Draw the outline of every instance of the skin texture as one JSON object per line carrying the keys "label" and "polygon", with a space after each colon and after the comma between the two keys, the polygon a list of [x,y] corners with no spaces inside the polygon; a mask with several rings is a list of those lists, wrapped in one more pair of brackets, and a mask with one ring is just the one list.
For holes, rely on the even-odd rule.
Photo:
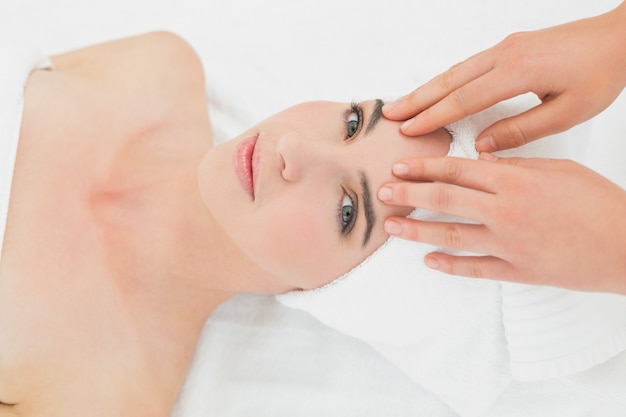
{"label": "skin texture", "polygon": [[[457,257],[434,252],[426,257],[426,264],[449,274],[558,286],[581,290],[626,293],[626,191],[576,162],[545,159],[504,159],[483,152],[478,161],[431,159],[404,160],[394,171],[407,182],[388,185],[390,190],[379,194],[387,203],[428,208],[479,221],[481,225],[473,225],[424,223],[397,218],[386,222],[386,230],[391,234],[422,242],[483,253],[483,257]],[[600,16],[533,32],[513,34],[497,45],[462,62],[384,109],[384,116],[394,120],[407,120],[400,129],[408,135],[420,134],[486,108],[502,100],[527,92],[534,92],[543,102],[524,113],[498,122],[486,128],[477,138],[476,148],[480,151],[491,151],[519,146],[543,136],[562,131],[594,116],[613,102],[626,83],[626,4],[622,4],[614,10]]]}

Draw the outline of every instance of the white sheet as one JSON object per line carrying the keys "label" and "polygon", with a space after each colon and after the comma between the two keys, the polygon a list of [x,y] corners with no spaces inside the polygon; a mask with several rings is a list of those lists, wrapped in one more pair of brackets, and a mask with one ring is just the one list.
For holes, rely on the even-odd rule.
{"label": "white sheet", "polygon": [[[351,100],[378,96],[388,98],[403,94],[447,67],[496,42],[512,31],[533,29],[603,12],[618,4],[620,0],[574,0],[566,3],[556,0],[499,0],[419,2],[415,0],[368,1],[364,0],[270,0],[263,2],[252,0],[94,0],[86,2],[79,0],[3,0],[0,5],[0,37],[29,41],[52,53],[116,37],[163,29],[181,34],[196,48],[204,61],[211,114],[218,142],[233,136],[250,124],[296,102],[313,99]],[[308,316],[287,309],[264,297],[242,295],[225,304],[207,323],[195,361],[175,414],[179,416],[405,416],[452,416],[450,411],[364,344],[326,328]],[[623,117],[626,106],[624,94],[606,114],[578,128],[593,138],[571,154],[625,187],[626,124]],[[564,391],[561,381],[550,381],[539,389],[522,384],[510,387],[490,415],[515,415],[516,405],[540,404],[535,410],[525,409],[523,416],[576,415],[584,410],[584,401],[574,390]],[[609,382],[589,386],[589,378],[568,385],[600,397],[620,398],[614,388],[621,375],[613,375]],[[618,358],[604,369],[594,370],[592,377],[605,378],[606,370],[623,359]],[[623,405],[596,415],[620,415]]]}

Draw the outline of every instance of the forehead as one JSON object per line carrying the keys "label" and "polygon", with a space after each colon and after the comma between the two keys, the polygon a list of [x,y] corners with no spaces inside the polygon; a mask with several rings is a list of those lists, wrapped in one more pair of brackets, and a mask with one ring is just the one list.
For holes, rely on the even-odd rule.
{"label": "forehead", "polygon": [[304,122],[313,122],[334,117],[341,116],[343,112],[350,108],[350,103],[335,102],[327,101],[312,101],[298,104],[279,112],[267,119],[268,122],[279,122],[293,124]]}

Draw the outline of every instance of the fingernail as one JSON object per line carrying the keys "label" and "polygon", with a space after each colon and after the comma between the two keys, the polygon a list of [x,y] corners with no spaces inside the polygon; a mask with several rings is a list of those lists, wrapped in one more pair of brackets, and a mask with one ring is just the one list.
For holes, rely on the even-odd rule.
{"label": "fingernail", "polygon": [[388,187],[383,187],[379,189],[378,194],[379,199],[383,201],[387,201],[391,200],[392,196],[392,189]]}
{"label": "fingernail", "polygon": [[389,220],[385,221],[384,226],[386,232],[392,235],[399,235],[402,229],[402,226],[398,221],[392,220]]}
{"label": "fingernail", "polygon": [[408,164],[404,163],[397,163],[393,165],[392,170],[395,175],[405,175],[409,173],[409,168]]}
{"label": "fingernail", "polygon": [[439,267],[439,263],[437,259],[433,257],[427,256],[426,256],[424,261],[425,261],[426,266],[432,269],[438,269]]}
{"label": "fingernail", "polygon": [[494,155],[488,152],[481,152],[479,155],[479,159],[487,161],[491,161],[494,162],[498,160],[498,158]]}
{"label": "fingernail", "polygon": [[487,136],[481,138],[476,141],[475,146],[476,150],[479,152],[491,152],[496,150],[496,144],[494,138],[491,136]]}
{"label": "fingernail", "polygon": [[414,123],[415,121],[414,119],[410,119],[406,121],[401,125],[401,130],[404,131],[405,131],[411,127]]}

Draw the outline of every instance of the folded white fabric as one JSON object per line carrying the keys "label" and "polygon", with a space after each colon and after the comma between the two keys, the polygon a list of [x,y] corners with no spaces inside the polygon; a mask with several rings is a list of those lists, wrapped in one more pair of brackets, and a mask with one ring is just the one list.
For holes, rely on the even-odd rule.
{"label": "folded white fabric", "polygon": [[[428,245],[391,238],[360,265],[340,278],[317,290],[289,293],[278,296],[278,300],[287,306],[307,311],[323,323],[368,343],[422,386],[435,394],[462,416],[477,416],[485,414],[513,379],[538,380],[573,374],[598,364],[626,349],[626,297],[601,294],[583,294],[547,287],[534,287],[449,276],[425,267],[423,263],[424,255],[436,249]],[[499,105],[449,126],[453,139],[449,156],[477,158],[473,141],[479,132],[494,121],[519,112],[520,106]],[[558,152],[558,141],[551,139],[506,154],[555,156]],[[460,221],[450,216],[417,209],[409,216],[421,220]],[[594,326],[599,330],[589,333]]]}
{"label": "folded white fabric", "polygon": [[23,97],[24,87],[30,73],[35,68],[49,65],[49,59],[38,50],[28,46],[4,45],[0,42],[0,56],[2,60],[0,67],[0,123],[0,256],[2,251],[8,211],[12,180],[21,124],[24,102]]}
{"label": "folded white fabric", "polygon": [[423,389],[365,344],[323,325],[306,313],[287,308],[270,297],[248,294],[240,294],[227,302],[212,314],[205,327],[196,349],[196,354],[172,417],[246,417],[390,417],[459,417],[437,398]]}
{"label": "folded white fabric", "polygon": [[611,294],[593,293],[584,293],[548,287],[502,283],[503,315],[512,373],[516,379],[524,381],[535,381],[575,374],[589,369],[626,350],[626,297]]}

